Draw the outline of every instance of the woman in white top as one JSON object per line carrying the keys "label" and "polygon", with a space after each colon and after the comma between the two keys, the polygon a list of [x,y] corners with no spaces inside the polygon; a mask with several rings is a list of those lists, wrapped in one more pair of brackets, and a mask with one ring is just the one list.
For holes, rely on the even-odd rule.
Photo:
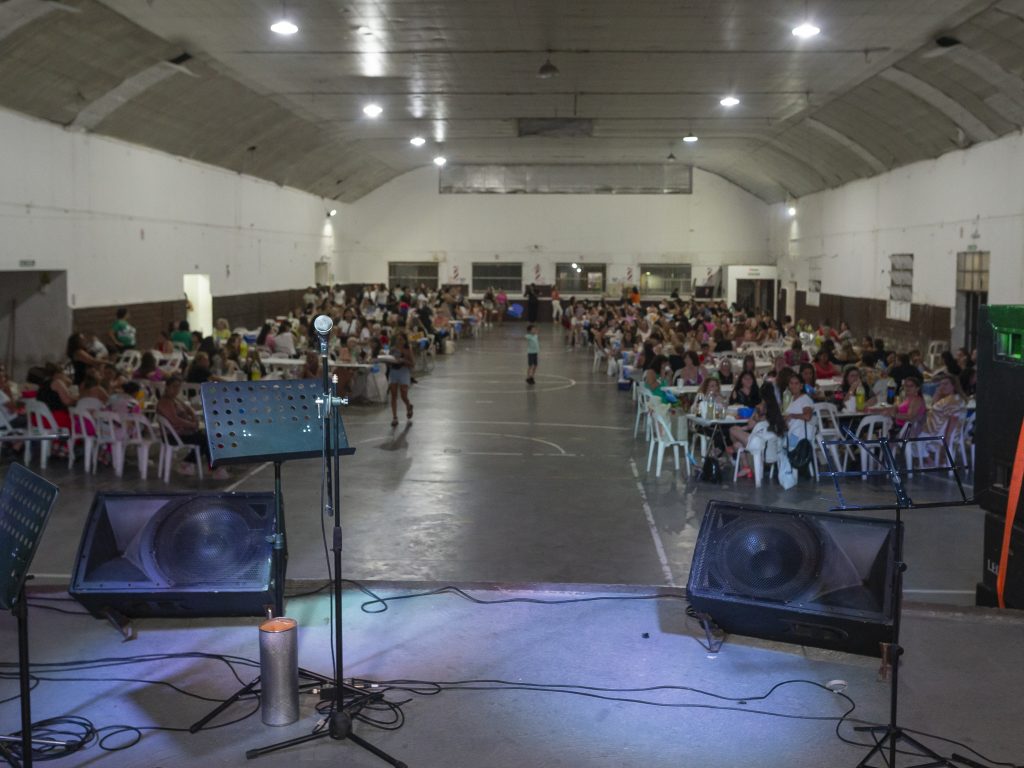
{"label": "woman in white top", "polygon": [[814,428],[811,422],[813,414],[813,401],[807,394],[803,392],[801,379],[794,377],[788,382],[788,389],[791,396],[791,402],[785,410],[784,415],[788,430],[789,440],[791,446],[800,440],[806,437],[813,442],[814,436]]}
{"label": "woman in white top", "polygon": [[295,339],[291,329],[291,324],[286,321],[280,324],[277,335],[274,338],[274,350],[276,353],[283,354],[290,358],[295,357],[296,353]]}

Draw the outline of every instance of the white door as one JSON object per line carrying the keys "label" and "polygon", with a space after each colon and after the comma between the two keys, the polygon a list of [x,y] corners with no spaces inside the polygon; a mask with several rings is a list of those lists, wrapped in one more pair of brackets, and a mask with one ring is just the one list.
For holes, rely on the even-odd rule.
{"label": "white door", "polygon": [[206,274],[184,274],[183,279],[184,292],[188,302],[188,306],[186,318],[192,331],[200,331],[204,337],[212,334],[213,328],[212,305],[212,296],[210,286],[210,276]]}
{"label": "white door", "polygon": [[329,265],[326,261],[319,261],[315,263],[315,285],[330,285]]}

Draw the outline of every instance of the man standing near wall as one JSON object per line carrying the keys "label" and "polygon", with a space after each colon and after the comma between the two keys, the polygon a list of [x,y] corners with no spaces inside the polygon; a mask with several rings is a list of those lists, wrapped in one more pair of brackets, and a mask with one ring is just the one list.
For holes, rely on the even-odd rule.
{"label": "man standing near wall", "polygon": [[122,307],[117,309],[116,314],[116,319],[112,326],[108,335],[113,342],[117,350],[122,351],[136,348],[136,329],[128,322],[129,318],[129,312],[127,308]]}

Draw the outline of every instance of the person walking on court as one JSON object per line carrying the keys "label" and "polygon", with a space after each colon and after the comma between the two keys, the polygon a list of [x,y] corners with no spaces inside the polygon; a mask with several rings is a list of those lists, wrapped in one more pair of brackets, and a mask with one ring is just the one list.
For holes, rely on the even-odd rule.
{"label": "person walking on court", "polygon": [[390,426],[394,427],[398,426],[397,403],[399,395],[406,406],[406,419],[411,422],[413,415],[413,406],[408,397],[408,391],[411,381],[411,371],[415,364],[411,346],[405,333],[399,332],[396,337],[392,352],[395,361],[390,363],[388,377],[391,406],[393,418]]}
{"label": "person walking on court", "polygon": [[529,324],[526,330],[525,338],[527,343],[528,362],[528,366],[526,382],[531,385],[535,384],[534,376],[538,365],[538,360],[540,347],[535,325]]}

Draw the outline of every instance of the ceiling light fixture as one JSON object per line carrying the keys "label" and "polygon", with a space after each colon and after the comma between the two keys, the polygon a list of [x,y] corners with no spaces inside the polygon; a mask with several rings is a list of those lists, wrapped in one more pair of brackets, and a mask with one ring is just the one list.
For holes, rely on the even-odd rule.
{"label": "ceiling light fixture", "polygon": [[670,151],[670,152],[666,159],[669,162],[675,162],[677,158],[676,157],[673,152]]}
{"label": "ceiling light fixture", "polygon": [[377,104],[371,103],[363,107],[364,114],[371,118],[375,118],[381,115],[383,111],[383,108]]}
{"label": "ceiling light fixture", "polygon": [[807,21],[792,29],[792,33],[793,35],[803,39],[807,39],[816,36],[821,32],[820,28],[813,24]]}
{"label": "ceiling light fixture", "polygon": [[689,143],[695,143],[698,141],[698,137],[692,134],[692,132],[686,135],[683,139],[684,142]]}
{"label": "ceiling light fixture", "polygon": [[577,269],[578,266],[576,262],[572,262],[571,265],[572,269]]}
{"label": "ceiling light fixture", "polygon": [[721,99],[720,102],[721,105],[727,107],[732,107],[737,105],[741,102],[739,99],[733,96],[728,96]]}
{"label": "ceiling light fixture", "polygon": [[436,166],[441,167],[445,165],[447,161],[444,156],[439,155],[433,158],[433,162]]}
{"label": "ceiling light fixture", "polygon": [[361,26],[357,28],[357,33],[363,36],[370,37],[374,36],[375,34],[371,28],[365,26]]}
{"label": "ceiling light fixture", "polygon": [[550,79],[559,75],[560,73],[559,69],[552,63],[549,57],[539,68],[536,76],[540,79]]}
{"label": "ceiling light fixture", "polygon": [[298,27],[292,22],[285,19],[282,19],[271,25],[270,30],[280,35],[287,36],[294,34],[298,32]]}
{"label": "ceiling light fixture", "polygon": [[328,217],[332,217],[336,216],[337,212],[337,210],[335,209],[331,209],[328,213]]}
{"label": "ceiling light fixture", "polygon": [[788,207],[787,212],[790,217],[795,217],[797,213],[797,208],[792,205]]}
{"label": "ceiling light fixture", "polygon": [[420,136],[416,136],[410,139],[410,144],[416,147],[422,147],[426,142],[425,138]]}

